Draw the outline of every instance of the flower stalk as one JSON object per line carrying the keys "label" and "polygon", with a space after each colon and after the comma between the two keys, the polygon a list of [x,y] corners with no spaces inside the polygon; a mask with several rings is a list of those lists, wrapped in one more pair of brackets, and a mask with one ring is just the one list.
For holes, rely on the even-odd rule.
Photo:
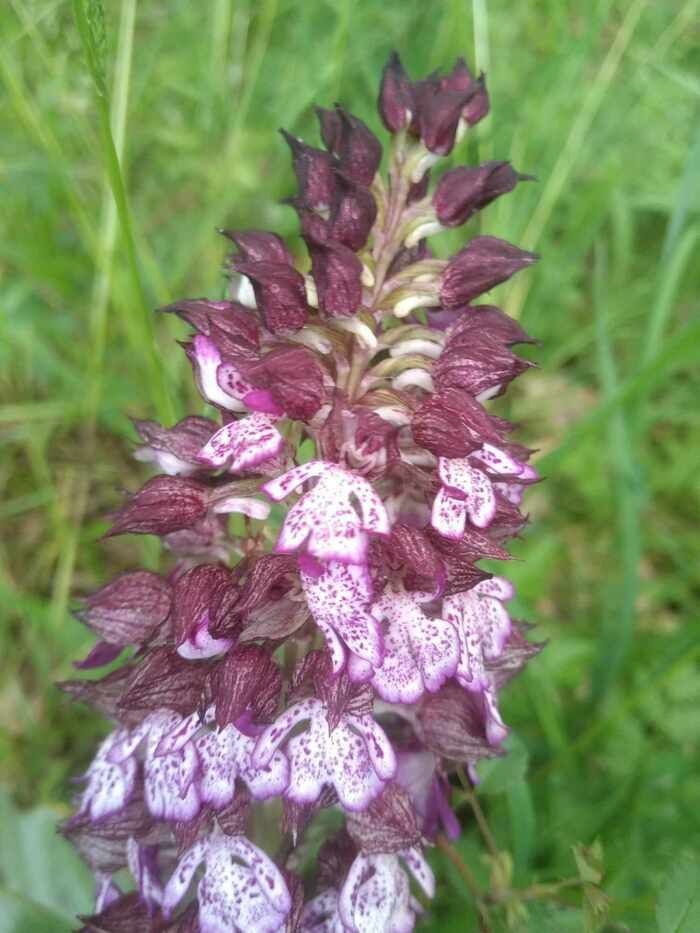
{"label": "flower stalk", "polygon": [[[499,692],[539,649],[508,611],[514,587],[477,566],[481,558],[508,560],[504,544],[527,523],[519,508],[526,488],[539,480],[527,449],[510,438],[511,424],[489,412],[486,404],[531,365],[511,350],[529,336],[497,307],[472,303],[484,292],[532,263],[536,257],[493,237],[477,236],[448,261],[433,257],[426,237],[464,222],[524,179],[504,161],[446,172],[430,196],[430,172],[489,110],[486,88],[461,59],[448,74],[411,81],[392,54],[380,86],[379,112],[392,138],[386,182],[381,175],[382,144],[363,122],[340,107],[317,111],[324,148],[315,148],[285,131],[299,190],[289,203],[297,212],[309,256],[299,262],[279,236],[260,230],[221,231],[234,245],[226,300],[186,299],[161,310],[178,315],[194,333],[182,344],[211,417],[190,416],[171,426],[135,421],[141,442],[134,455],[161,470],[123,504],[107,534],[157,534],[172,559],[167,575],[131,570],[87,597],[79,617],[100,639],[79,668],[94,669],[121,658],[122,664],[100,678],[64,683],[67,693],[91,703],[114,723],[87,772],[75,813],[64,828],[95,873],[97,902],[83,929],[344,932],[411,930],[433,895],[436,883],[424,851],[437,844],[454,862],[460,825],[449,801],[461,781],[489,851],[495,877],[507,871],[473,790],[479,760],[499,755],[508,732],[499,708]],[[458,862],[485,924],[488,904],[468,866]],[[120,871],[132,873],[136,893],[121,890]],[[317,836],[324,839],[313,871],[310,862]]]}

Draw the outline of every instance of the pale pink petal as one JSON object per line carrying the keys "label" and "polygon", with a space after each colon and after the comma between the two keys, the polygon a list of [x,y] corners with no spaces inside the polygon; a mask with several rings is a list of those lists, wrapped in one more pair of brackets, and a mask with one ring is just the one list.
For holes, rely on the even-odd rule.
{"label": "pale pink petal", "polygon": [[215,342],[205,335],[197,334],[192,341],[192,359],[195,366],[196,379],[200,390],[204,398],[211,403],[227,410],[242,411],[244,407],[240,400],[242,381],[233,367],[226,367],[233,372],[227,374],[222,387],[218,377],[221,366],[221,357]]}
{"label": "pale pink petal", "polygon": [[162,905],[166,918],[182,899],[187,891],[196,870],[205,857],[208,843],[204,840],[200,840],[193,845],[183,856],[178,863],[173,874],[166,885]]}
{"label": "pale pink petal", "polygon": [[104,740],[94,760],[86,772],[87,785],[82,797],[80,813],[89,812],[91,820],[96,821],[120,810],[130,799],[135,784],[137,765],[134,759],[127,758],[115,763],[111,762],[108,756],[113,746],[119,739],[124,730],[120,730]]}
{"label": "pale pink petal", "polygon": [[310,533],[314,519],[314,514],[309,508],[308,501],[304,497],[291,508],[284,519],[284,523],[275,546],[275,551],[282,553],[291,553],[300,548],[306,541]]}
{"label": "pale pink petal", "polygon": [[470,485],[465,500],[468,514],[471,521],[476,527],[485,528],[492,522],[496,512],[496,502],[492,484],[486,475],[479,470],[472,469],[469,471]]}
{"label": "pale pink petal", "polygon": [[200,764],[200,775],[197,783],[200,799],[217,810],[221,809],[233,800],[235,793],[235,784],[237,775],[236,758],[236,747],[237,731],[232,724],[218,732],[210,732],[196,740],[195,745]]}
{"label": "pale pink petal", "polygon": [[494,746],[498,746],[504,741],[508,734],[508,730],[502,719],[498,708],[494,688],[486,689],[483,694],[486,712],[486,735],[490,744]]}
{"label": "pale pink petal", "polygon": [[423,679],[411,653],[404,628],[400,625],[391,626],[384,634],[384,657],[381,667],[375,668],[371,683],[381,698],[388,702],[410,704],[420,699],[424,692]]}
{"label": "pale pink petal", "polygon": [[432,898],[435,893],[435,879],[432,870],[425,859],[421,851],[418,847],[413,847],[401,853],[416,880],[423,890],[427,897]]}
{"label": "pale pink petal", "polygon": [[474,587],[474,591],[484,596],[488,596],[503,601],[507,601],[513,598],[515,594],[515,589],[512,583],[506,578],[498,576],[494,576],[479,583]]}
{"label": "pale pink petal", "polygon": [[487,443],[485,443],[480,449],[474,452],[471,456],[484,465],[489,472],[503,475],[520,476],[524,465],[506,452],[499,448]]}
{"label": "pale pink petal", "polygon": [[352,483],[352,492],[359,502],[362,519],[362,526],[365,531],[377,534],[388,535],[391,529],[388,515],[383,502],[370,483],[361,477],[355,476]]}
{"label": "pale pink petal", "polygon": [[264,520],[269,516],[270,510],[269,504],[260,500],[251,497],[229,496],[215,502],[211,509],[214,513],[221,514],[237,513],[246,515],[247,517],[259,520]]}
{"label": "pale pink petal", "polygon": [[378,776],[383,780],[390,780],[396,773],[397,763],[393,746],[382,729],[371,715],[359,716],[347,715],[347,719],[365,740],[371,761]]}
{"label": "pale pink petal", "polygon": [[317,800],[324,786],[329,780],[328,747],[328,727],[324,716],[319,716],[312,720],[309,730],[294,737],[288,743],[286,749],[290,770],[290,779],[285,795],[299,804],[309,804]]}
{"label": "pale pink petal", "polygon": [[443,536],[457,541],[462,538],[466,525],[466,503],[449,495],[445,488],[441,488],[438,492],[433,503],[431,518],[431,525]]}
{"label": "pale pink petal", "polygon": [[163,901],[163,887],[157,875],[157,865],[155,861],[153,848],[149,851],[146,847],[139,845],[134,838],[129,838],[127,842],[127,863],[130,871],[136,883],[142,899],[150,906],[156,905],[160,906]]}
{"label": "pale pink petal", "polygon": [[468,458],[452,458],[440,457],[438,460],[438,473],[443,485],[457,492],[466,493],[470,487],[470,475],[471,469]]}
{"label": "pale pink petal", "polygon": [[273,724],[269,725],[259,737],[251,757],[251,764],[255,768],[263,767],[269,763],[275,751],[284,740],[289,732],[300,722],[306,719],[310,719],[319,713],[323,708],[321,702],[316,699],[308,699],[295,704],[283,712]]}
{"label": "pale pink petal", "polygon": [[236,752],[236,759],[240,776],[246,783],[253,797],[258,800],[262,800],[281,795],[289,785],[289,764],[285,755],[280,751],[275,751],[268,763],[261,767],[256,767],[250,762],[256,745],[256,739],[240,734],[238,738]]}
{"label": "pale pink petal", "polygon": [[378,776],[368,753],[368,747],[363,738],[342,722],[332,732],[326,746],[325,762],[329,775],[344,809],[351,811],[360,811],[366,809],[370,802],[382,792],[385,783]]}
{"label": "pale pink petal", "polygon": [[269,497],[276,501],[280,501],[305,482],[310,479],[321,475],[329,470],[333,469],[334,465],[325,461],[309,461],[308,463],[295,467],[278,477],[265,483],[262,489]]}
{"label": "pale pink petal", "polygon": [[197,753],[191,742],[178,753],[154,757],[148,754],[144,765],[144,794],[147,807],[153,816],[160,819],[178,821],[190,821],[200,810],[200,801],[194,781],[198,767]]}
{"label": "pale pink petal", "polygon": [[394,855],[381,855],[369,856],[359,855],[352,864],[340,894],[338,905],[341,918],[348,929],[361,933],[378,933],[383,930],[401,933],[412,929],[413,917],[407,915],[410,894],[408,882]]}
{"label": "pale pink petal", "polygon": [[260,849],[243,836],[230,838],[229,845],[231,852],[245,862],[252,870],[261,892],[275,909],[282,914],[288,913],[292,905],[291,898],[283,877],[274,862]]}
{"label": "pale pink petal", "polygon": [[196,712],[184,718],[161,731],[161,736],[153,753],[154,757],[180,751],[202,727],[202,722],[200,714]]}

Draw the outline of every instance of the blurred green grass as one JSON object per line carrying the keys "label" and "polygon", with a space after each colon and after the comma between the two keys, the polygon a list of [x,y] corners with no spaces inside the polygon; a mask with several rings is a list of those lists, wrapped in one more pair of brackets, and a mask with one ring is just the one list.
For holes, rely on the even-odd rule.
{"label": "blurred green grass", "polygon": [[[0,684],[0,779],[19,806],[65,809],[72,775],[84,768],[103,726],[84,709],[68,705],[51,686],[89,644],[89,635],[70,616],[72,594],[90,589],[122,567],[159,561],[154,543],[127,539],[98,545],[104,513],[145,475],[130,459],[129,416],[202,411],[175,339],[182,330],[147,311],[178,297],[221,294],[224,245],[214,227],[264,227],[296,238],[294,214],[278,202],[293,189],[286,148],[274,132],[279,125],[316,140],[312,104],[339,100],[378,129],[374,103],[380,70],[390,48],[398,48],[413,75],[450,64],[460,53],[488,71],[493,113],[453,157],[455,162],[504,157],[540,179],[490,207],[479,222],[485,230],[541,252],[542,263],[493,297],[543,342],[533,355],[541,368],[516,384],[507,405],[548,479],[529,496],[532,522],[509,569],[518,586],[518,610],[550,644],[504,700],[520,758],[482,797],[499,847],[512,853],[519,886],[573,875],[572,845],[602,840],[612,929],[657,930],[654,905],[662,881],[682,854],[700,850],[700,786],[697,779],[700,617],[698,430],[700,171],[700,3],[549,0],[424,3],[337,0],[299,4],[287,0],[123,1],[108,7],[102,62],[115,148],[121,160],[138,268],[131,264],[105,168],[98,102],[69,1],[11,0],[0,8],[0,179],[2,190],[0,253],[0,489],[0,585],[3,668]],[[443,884],[430,917],[436,931],[477,929],[470,897],[450,864],[437,854]],[[522,930],[583,930],[579,894],[566,893],[570,909],[534,906]],[[486,874],[474,828],[457,844],[478,877]],[[8,911],[0,929],[29,930]],[[0,866],[1,884],[9,890],[19,883]],[[459,243],[463,234],[445,236],[440,249]]]}

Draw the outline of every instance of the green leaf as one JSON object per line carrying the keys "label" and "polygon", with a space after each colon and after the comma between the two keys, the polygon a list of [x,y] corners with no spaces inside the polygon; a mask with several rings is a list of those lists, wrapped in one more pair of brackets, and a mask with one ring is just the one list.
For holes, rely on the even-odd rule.
{"label": "green leaf", "polygon": [[696,933],[700,928],[700,861],[685,857],[671,873],[661,891],[657,906],[656,914],[659,933]]}
{"label": "green leaf", "polygon": [[77,913],[89,913],[92,907],[93,885],[91,874],[67,841],[57,833],[58,813],[50,807],[41,807],[25,812],[18,810],[6,792],[0,792],[0,933],[28,933],[33,930],[59,931],[72,928]]}
{"label": "green leaf", "polygon": [[528,753],[526,747],[516,735],[511,734],[505,744],[508,754],[502,758],[480,762],[478,769],[481,782],[478,787],[479,793],[492,794],[502,793],[523,780],[526,774],[528,765]]}

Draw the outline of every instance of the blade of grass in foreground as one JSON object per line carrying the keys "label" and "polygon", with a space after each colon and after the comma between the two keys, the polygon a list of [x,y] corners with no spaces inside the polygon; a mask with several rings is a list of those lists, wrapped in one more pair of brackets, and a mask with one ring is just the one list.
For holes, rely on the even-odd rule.
{"label": "blade of grass in foreground", "polygon": [[174,417],[173,405],[166,385],[164,369],[158,354],[151,314],[141,279],[137,259],[130,211],[120,164],[112,132],[110,106],[103,61],[105,37],[104,32],[104,12],[100,0],[73,0],[73,13],[93,83],[100,125],[104,162],[115,204],[135,300],[134,305],[126,304],[128,332],[136,351],[146,364],[150,389],[160,420],[170,424]]}

